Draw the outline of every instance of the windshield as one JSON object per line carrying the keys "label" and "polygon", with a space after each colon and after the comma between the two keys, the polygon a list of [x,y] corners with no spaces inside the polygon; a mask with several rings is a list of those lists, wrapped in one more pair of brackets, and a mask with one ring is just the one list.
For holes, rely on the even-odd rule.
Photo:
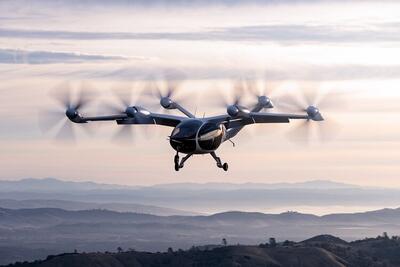
{"label": "windshield", "polygon": [[199,134],[199,139],[202,140],[207,140],[212,139],[221,135],[222,133],[222,126],[219,126],[213,123],[207,123],[200,129]]}
{"label": "windshield", "polygon": [[195,139],[199,128],[202,124],[202,122],[198,120],[189,120],[181,123],[174,129],[171,135],[172,138],[187,139]]}

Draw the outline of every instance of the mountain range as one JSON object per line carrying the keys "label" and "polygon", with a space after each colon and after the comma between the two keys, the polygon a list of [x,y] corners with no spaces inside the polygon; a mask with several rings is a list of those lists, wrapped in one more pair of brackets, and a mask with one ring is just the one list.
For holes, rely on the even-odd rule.
{"label": "mountain range", "polygon": [[[211,214],[234,209],[245,211],[253,211],[272,212],[291,210],[296,210],[314,213],[318,209],[324,214],[340,211],[340,207],[346,208],[346,211],[371,210],[386,207],[395,207],[400,206],[400,189],[394,188],[381,188],[367,187],[321,180],[298,183],[282,183],[272,184],[250,183],[241,184],[223,183],[211,183],[199,184],[191,183],[165,184],[150,186],[130,186],[99,184],[91,182],[72,182],[49,178],[45,179],[25,179],[17,181],[0,181],[0,197],[5,208],[27,208],[44,207],[61,208],[69,210],[77,210],[79,205],[71,202],[77,202],[82,203],[82,209],[103,208],[118,211],[128,211],[164,215]],[[18,203],[10,204],[10,200],[23,201]],[[139,205],[154,206],[146,208]]]}
{"label": "mountain range", "polygon": [[0,181],[0,192],[13,191],[33,191],[38,192],[61,191],[80,191],[103,190],[129,190],[148,189],[155,188],[159,189],[188,190],[227,190],[250,189],[272,189],[293,188],[316,189],[333,189],[354,188],[361,187],[356,185],[341,183],[325,180],[317,180],[295,183],[243,183],[239,184],[231,183],[180,183],[158,184],[150,186],[134,186],[110,184],[103,184],[92,182],[82,182],[66,181],[54,178],[44,178],[42,179],[30,178],[18,180],[6,180]]}

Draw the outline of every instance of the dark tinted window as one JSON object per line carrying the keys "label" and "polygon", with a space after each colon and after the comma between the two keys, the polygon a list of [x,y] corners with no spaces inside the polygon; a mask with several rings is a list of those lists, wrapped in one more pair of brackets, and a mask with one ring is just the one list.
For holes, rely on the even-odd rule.
{"label": "dark tinted window", "polygon": [[202,122],[197,120],[189,120],[183,122],[178,125],[177,126],[172,133],[172,137],[175,138],[181,138],[190,139],[195,138],[200,126],[202,125]]}
{"label": "dark tinted window", "polygon": [[221,129],[220,128],[220,127],[214,123],[205,123],[201,128],[199,132],[199,137],[200,137],[208,133],[213,131]]}
{"label": "dark tinted window", "polygon": [[221,143],[223,134],[223,130],[222,126],[219,126],[213,123],[205,123],[199,132],[199,143],[200,147],[206,150],[214,150],[219,147],[220,143]]}

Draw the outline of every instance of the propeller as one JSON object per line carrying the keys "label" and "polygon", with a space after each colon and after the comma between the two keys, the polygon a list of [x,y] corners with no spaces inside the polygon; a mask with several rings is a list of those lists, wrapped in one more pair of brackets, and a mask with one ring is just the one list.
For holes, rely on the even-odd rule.
{"label": "propeller", "polygon": [[[324,142],[332,140],[338,132],[338,125],[332,118],[324,116],[320,113],[320,108],[325,111],[343,106],[344,102],[339,100],[341,95],[333,91],[323,94],[319,90],[311,89],[302,90],[301,98],[297,98],[290,95],[282,97],[279,102],[281,105],[294,112],[305,112],[311,119],[303,121],[287,134],[290,140],[310,143],[310,142],[314,136],[321,141]],[[318,123],[311,123],[314,121]]]}
{"label": "propeller", "polygon": [[[87,107],[93,99],[94,95],[93,89],[86,83],[82,82],[78,91],[74,95],[70,83],[64,83],[50,91],[49,96],[59,104],[59,108],[55,109],[50,109],[39,112],[39,127],[45,133],[53,130],[59,126],[59,127],[55,135],[55,139],[61,141],[69,141],[76,142],[76,135],[73,122],[77,123],[86,124],[82,119],[78,111],[79,110]],[[92,133],[91,129],[87,127],[83,127],[88,133]]]}
{"label": "propeller", "polygon": [[227,108],[230,106],[234,106],[241,105],[243,102],[243,97],[245,89],[243,82],[239,80],[240,81],[234,81],[233,84],[233,90],[229,91],[224,91],[224,93],[221,92],[223,91],[219,91],[219,96],[218,100],[219,102],[219,106],[223,108]]}
{"label": "propeller", "polygon": [[146,87],[144,95],[145,95],[153,99],[157,99],[159,103],[153,103],[153,107],[160,112],[162,108],[170,110],[175,108],[174,101],[178,101],[182,102],[186,99],[177,99],[177,95],[179,90],[179,82],[170,80],[163,80],[163,86],[161,86],[155,81],[150,81]]}
{"label": "propeller", "polygon": [[[139,118],[134,115],[138,113],[137,109],[145,109],[140,106],[142,105],[149,106],[149,101],[145,99],[145,96],[148,96],[147,90],[137,90],[138,86],[134,84],[135,85],[127,86],[123,84],[115,86],[110,90],[116,101],[103,103],[100,107],[102,113],[106,112],[105,111],[116,115],[121,114],[125,114],[131,117],[137,119]],[[128,143],[132,143],[136,137],[138,129],[143,130],[146,137],[152,137],[157,130],[154,129],[150,130],[150,125],[142,125],[133,127],[129,124],[124,125],[118,125],[118,129],[112,137],[112,142],[122,145]],[[157,105],[157,110],[159,107]],[[137,95],[136,97],[133,95]]]}
{"label": "propeller", "polygon": [[268,97],[273,94],[273,90],[268,89],[266,83],[263,88],[262,86],[261,89],[257,85],[255,81],[256,80],[247,79],[246,82],[246,91],[256,100],[256,104],[254,105],[255,109],[259,110],[260,111],[263,109],[269,109],[274,107],[272,100]]}
{"label": "propeller", "polygon": [[102,103],[99,107],[99,112],[102,113],[106,112],[107,113],[111,113],[115,115],[122,114],[133,115],[132,106],[140,106],[141,103],[144,103],[142,91],[139,92],[137,97],[133,97],[136,85],[129,86],[123,85],[119,85],[115,86],[111,89],[111,93],[116,101],[112,102],[108,102]]}
{"label": "propeller", "polygon": [[117,144],[123,145],[126,144],[130,144],[134,141],[135,133],[134,129],[133,129],[132,125],[118,125],[119,129],[116,132],[112,137],[112,141]]}
{"label": "propeller", "polygon": [[167,112],[176,108],[178,104],[191,107],[195,106],[195,99],[197,98],[192,95],[185,95],[181,94],[180,86],[184,78],[181,74],[180,76],[172,73],[168,73],[164,75],[164,79],[162,82],[158,82],[154,79],[150,79],[145,88],[143,95],[151,99],[156,99],[158,103],[146,103],[151,107],[157,110],[157,112],[161,112],[164,108]]}
{"label": "propeller", "polygon": [[236,116],[239,112],[242,107],[244,91],[244,87],[242,81],[233,81],[233,85],[231,90],[224,90],[220,88],[213,88],[212,96],[208,95],[206,101],[212,106],[225,109],[230,116]]}

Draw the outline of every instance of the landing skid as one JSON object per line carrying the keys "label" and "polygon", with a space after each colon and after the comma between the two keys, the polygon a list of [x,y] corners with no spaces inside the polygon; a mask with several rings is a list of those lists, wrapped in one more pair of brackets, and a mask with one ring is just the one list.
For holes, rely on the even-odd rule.
{"label": "landing skid", "polygon": [[[174,165],[175,171],[179,171],[180,169],[184,167],[184,163],[194,154],[188,154],[184,157],[181,159],[180,159],[178,151],[174,157]],[[211,152],[210,154],[215,160],[217,164],[217,167],[221,168],[225,171],[228,171],[229,165],[228,167],[228,163],[222,163],[220,158],[214,153],[216,152]]]}

